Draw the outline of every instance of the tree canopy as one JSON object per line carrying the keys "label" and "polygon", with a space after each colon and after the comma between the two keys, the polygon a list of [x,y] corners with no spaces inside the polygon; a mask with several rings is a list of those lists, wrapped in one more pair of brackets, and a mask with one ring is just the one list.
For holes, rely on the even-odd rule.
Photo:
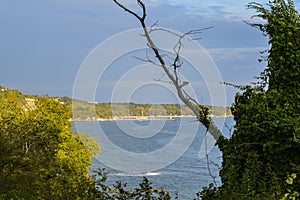
{"label": "tree canopy", "polygon": [[71,117],[70,109],[66,106],[55,100],[48,97],[35,98],[35,109],[24,109],[24,106],[18,102],[16,92],[8,92],[8,98],[0,98],[0,185],[0,197],[6,199],[75,199],[79,198],[84,199],[89,199],[94,181],[89,175],[88,167],[91,163],[92,154],[85,148],[83,143],[79,137],[73,134],[69,120]]}

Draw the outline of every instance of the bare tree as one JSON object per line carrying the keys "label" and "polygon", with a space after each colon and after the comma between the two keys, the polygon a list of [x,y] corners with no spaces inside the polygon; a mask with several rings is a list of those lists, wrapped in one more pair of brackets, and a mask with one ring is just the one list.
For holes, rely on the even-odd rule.
{"label": "bare tree", "polygon": [[[148,47],[152,50],[155,56],[158,61],[158,63],[150,59],[144,60],[160,66],[176,89],[178,96],[183,102],[187,106],[191,109],[196,116],[197,120],[206,127],[207,131],[212,134],[212,135],[216,141],[222,137],[222,133],[217,127],[209,116],[209,108],[199,103],[193,98],[184,90],[184,86],[188,85],[188,82],[180,80],[178,73],[178,69],[182,66],[182,60],[180,54],[183,45],[182,40],[190,35],[195,35],[200,33],[205,29],[193,30],[188,32],[184,34],[180,35],[162,28],[154,29],[152,27],[148,28],[145,21],[147,15],[146,11],[146,7],[142,0],[137,0],[137,5],[142,9],[142,14],[140,15],[122,4],[117,0],[113,0],[117,5],[138,19],[144,31],[144,35],[146,38]],[[175,55],[172,59],[171,66],[167,66],[165,58],[156,45],[150,35],[155,30],[167,31],[174,35],[178,36],[178,41],[173,50]]]}

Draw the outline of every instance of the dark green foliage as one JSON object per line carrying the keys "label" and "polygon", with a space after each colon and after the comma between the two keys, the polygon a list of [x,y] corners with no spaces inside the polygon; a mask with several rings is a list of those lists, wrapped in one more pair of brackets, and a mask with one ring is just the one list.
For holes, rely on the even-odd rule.
{"label": "dark green foliage", "polygon": [[120,181],[117,181],[113,187],[114,188],[110,188],[106,183],[108,173],[104,171],[104,169],[98,171],[98,176],[96,176],[96,188],[97,188],[99,192],[97,195],[97,199],[106,200],[171,200],[169,193],[164,191],[165,190],[154,190],[151,185],[150,181],[145,177],[143,177],[143,181],[139,184],[139,187],[134,189],[135,190],[130,190],[126,188],[127,184]]}
{"label": "dark green foliage", "polygon": [[[231,138],[227,140],[221,140],[218,144],[223,154],[223,160],[222,169],[220,173],[223,185],[215,192],[217,199],[282,199],[288,191],[286,181],[288,174],[300,174],[300,145],[299,141],[300,99],[300,19],[298,12],[295,9],[292,1],[276,0],[271,2],[269,10],[259,4],[251,3],[248,7],[258,10],[258,15],[268,23],[262,24],[253,24],[254,27],[258,27],[263,33],[269,37],[270,48],[268,52],[267,63],[267,69],[261,74],[262,84],[255,87],[245,87],[242,94],[237,94],[235,100],[232,110],[236,124],[235,130]],[[292,191],[300,191],[300,183],[298,179],[294,179]],[[208,195],[211,190],[207,190],[203,195]]]}
{"label": "dark green foliage", "polygon": [[206,200],[213,199],[217,197],[217,190],[218,188],[212,183],[207,187],[203,187],[201,192],[199,192],[196,194],[196,198],[193,199],[195,200]]}

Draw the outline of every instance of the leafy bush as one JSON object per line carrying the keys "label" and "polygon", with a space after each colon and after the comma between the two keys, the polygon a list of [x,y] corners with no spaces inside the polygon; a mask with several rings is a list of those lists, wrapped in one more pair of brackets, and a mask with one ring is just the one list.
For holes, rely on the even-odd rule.
{"label": "leafy bush", "polygon": [[[217,195],[210,199],[246,199],[279,199],[285,196],[287,191],[286,186],[286,176],[289,174],[299,174],[300,170],[299,118],[300,114],[300,48],[300,17],[291,0],[275,0],[269,4],[269,10],[261,5],[256,3],[249,4],[249,8],[256,9],[260,18],[266,20],[266,24],[252,24],[252,26],[259,28],[263,33],[269,37],[270,48],[266,57],[267,67],[261,74],[261,83],[255,86],[247,86],[243,88],[243,93],[236,95],[234,104],[232,110],[236,123],[235,130],[231,138],[220,140],[218,144],[223,154],[223,160],[222,169],[220,173],[223,185],[215,192]],[[293,196],[300,190],[300,182],[296,180],[293,184]],[[203,196],[208,194],[211,190],[208,190]]]}

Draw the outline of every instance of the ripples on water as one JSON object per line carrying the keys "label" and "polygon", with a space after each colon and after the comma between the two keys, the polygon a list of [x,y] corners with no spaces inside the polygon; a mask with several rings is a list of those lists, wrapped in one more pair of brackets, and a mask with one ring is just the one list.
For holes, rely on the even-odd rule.
{"label": "ripples on water", "polygon": [[[180,199],[187,200],[193,199],[196,193],[213,181],[213,179],[209,176],[206,158],[199,158],[199,151],[204,138],[205,130],[203,126],[200,125],[196,136],[193,142],[188,149],[178,160],[166,167],[156,171],[151,171],[143,173],[127,172],[122,172],[109,168],[101,163],[95,158],[93,159],[94,169],[101,168],[105,168],[109,173],[107,184],[111,186],[117,181],[120,180],[128,183],[128,189],[132,189],[139,186],[137,185],[141,182],[144,175],[153,183],[153,189],[160,189],[162,188],[172,194],[178,193]],[[197,123],[192,118],[182,119],[178,118],[174,121],[166,121],[162,130],[158,133],[148,138],[138,138],[128,135],[121,130],[116,123],[112,121],[108,122],[74,122],[75,129],[79,132],[89,132],[91,137],[96,138],[101,143],[101,135],[99,132],[99,125],[109,139],[109,140],[119,147],[125,150],[138,153],[144,152],[145,153],[158,150],[171,142],[177,133],[180,125],[189,126],[190,123]],[[218,172],[221,165],[221,153],[217,147],[214,147],[212,151],[209,153],[210,167],[213,174],[216,178],[217,183],[220,184],[220,179],[218,176]],[[232,118],[227,118],[226,122],[228,125],[233,127],[234,122]],[[147,126],[149,122],[145,121],[146,122],[136,122],[137,126]],[[110,159],[120,159],[116,156]],[[128,130],[134,130],[135,126]],[[227,132],[225,128],[223,132]],[[121,123],[127,123],[125,121]]]}

